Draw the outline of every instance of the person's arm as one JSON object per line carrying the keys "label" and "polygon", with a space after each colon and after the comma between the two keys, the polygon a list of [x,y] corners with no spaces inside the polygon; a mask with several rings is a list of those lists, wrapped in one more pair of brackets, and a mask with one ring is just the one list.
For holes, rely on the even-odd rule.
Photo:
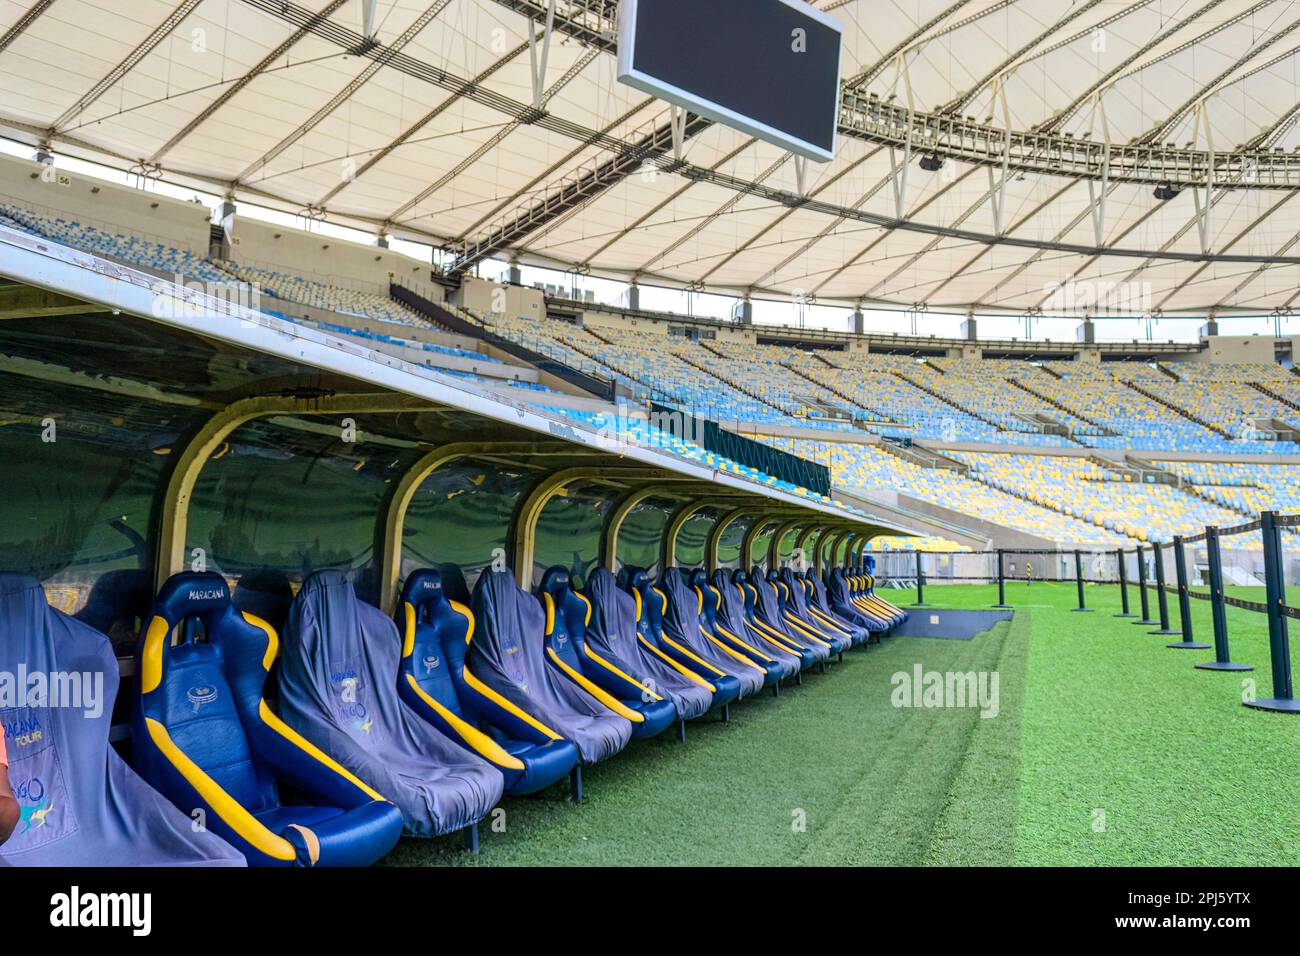
{"label": "person's arm", "polygon": [[0,763],[0,845],[6,842],[12,834],[19,821],[20,811],[18,804],[12,793],[8,773],[8,768]]}

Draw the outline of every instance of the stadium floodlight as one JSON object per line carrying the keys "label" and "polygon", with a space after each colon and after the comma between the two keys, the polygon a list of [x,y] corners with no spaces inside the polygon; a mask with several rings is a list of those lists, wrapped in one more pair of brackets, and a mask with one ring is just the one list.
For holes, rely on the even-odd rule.
{"label": "stadium floodlight", "polygon": [[937,172],[941,170],[944,164],[944,160],[936,154],[928,154],[921,157],[918,165],[924,170],[930,172]]}
{"label": "stadium floodlight", "polygon": [[815,161],[828,162],[835,158],[840,106],[840,69],[843,29],[836,20],[802,0],[624,0],[620,5],[619,42],[619,78],[620,82]]}
{"label": "stadium floodlight", "polygon": [[1176,198],[1181,191],[1169,183],[1161,183],[1154,189],[1153,194],[1156,199],[1163,201],[1168,201]]}

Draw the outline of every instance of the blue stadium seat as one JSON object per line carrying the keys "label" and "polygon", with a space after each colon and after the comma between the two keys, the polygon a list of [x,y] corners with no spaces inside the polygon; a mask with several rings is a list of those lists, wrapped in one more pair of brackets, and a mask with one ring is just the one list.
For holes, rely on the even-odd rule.
{"label": "blue stadium seat", "polygon": [[582,593],[592,608],[584,644],[584,652],[593,659],[607,664],[649,688],[673,704],[678,721],[690,720],[707,712],[713,705],[714,688],[700,676],[677,665],[661,653],[657,653],[637,632],[639,598],[619,589],[614,576],[609,570],[601,567],[592,572]]}
{"label": "blue stadium seat", "polygon": [[[906,618],[905,613],[874,594],[874,577],[859,566],[854,566],[847,571],[855,600],[868,612],[885,621],[889,627],[903,622]],[[871,563],[874,567],[874,558],[870,558]]]}
{"label": "blue stadium seat", "polygon": [[[404,638],[397,689],[408,706],[454,741],[493,764],[505,777],[505,793],[516,796],[537,792],[568,777],[580,757],[574,742],[547,734],[471,685],[472,675],[466,675],[466,655],[476,621],[467,605],[448,596],[441,571],[421,568],[407,577],[398,607],[398,620]],[[485,727],[496,732],[495,738],[484,732]]]}
{"label": "blue stadium seat", "polygon": [[[278,652],[278,636],[265,622],[233,606],[225,579],[214,573],[181,573],[168,580],[156,598],[138,654],[139,690],[133,713],[134,761],[141,774],[184,811],[202,810],[208,827],[245,855],[250,864],[269,866],[360,866],[372,864],[391,850],[402,833],[400,809],[293,730],[271,712],[262,695],[268,671]],[[277,783],[285,783],[312,802],[306,805],[283,803]],[[180,642],[173,646],[170,636],[179,629]]]}
{"label": "blue stadium seat", "polygon": [[756,625],[749,612],[747,604],[749,593],[743,571],[739,571],[734,579],[725,569],[717,569],[712,576],[712,586],[720,597],[718,615],[720,629],[726,633],[744,635],[751,644],[777,660],[784,662],[791,670],[788,676],[795,676],[797,683],[802,683],[801,672],[817,662],[817,656],[809,649],[780,639]]}
{"label": "blue stadium seat", "polygon": [[767,675],[765,670],[737,651],[732,651],[714,638],[705,635],[701,627],[701,596],[687,581],[685,573],[680,568],[668,568],[662,576],[658,590],[666,599],[667,605],[663,615],[663,639],[666,651],[688,666],[699,665],[732,676],[741,683],[741,698],[755,695],[764,687]]}
{"label": "blue stadium seat", "polygon": [[771,582],[767,581],[761,569],[757,568],[743,580],[753,600],[753,619],[756,625],[776,635],[784,641],[813,651],[823,671],[830,657],[842,652],[842,646],[793,623],[785,611],[779,589]]}
{"label": "blue stadium seat", "polygon": [[573,590],[569,571],[557,566],[544,571],[538,594],[546,614],[546,652],[549,663],[565,677],[609,708],[632,722],[634,740],[656,736],[677,720],[676,708],[673,703],[591,650],[586,643],[587,630],[594,610],[589,599]]}
{"label": "blue stadium seat", "polygon": [[339,764],[390,798],[401,809],[406,831],[416,837],[432,837],[467,829],[471,848],[477,846],[473,827],[496,806],[505,788],[502,774],[488,761],[461,748],[405,705],[395,685],[401,662],[401,638],[392,620],[377,608],[358,600],[344,572],[329,569],[308,576],[289,610],[279,675],[280,713],[287,724],[315,745],[327,749]]}
{"label": "blue stadium seat", "polygon": [[725,720],[727,706],[741,695],[741,684],[737,678],[699,658],[693,658],[664,635],[663,620],[667,607],[667,598],[662,590],[653,586],[646,570],[634,567],[626,567],[620,571],[621,585],[627,594],[633,598],[637,611],[637,633],[639,641],[659,660],[668,664],[685,676],[701,679],[712,689],[712,708],[722,707]]}
{"label": "blue stadium seat", "polygon": [[828,644],[833,654],[840,657],[854,645],[852,633],[823,625],[808,616],[805,607],[801,607],[794,592],[781,578],[775,568],[764,573],[756,566],[751,575],[751,579],[763,579],[773,594],[782,615],[791,633],[809,639]]}
{"label": "blue stadium seat", "polygon": [[593,764],[618,754],[632,738],[633,723],[575,684],[546,661],[546,616],[540,601],[518,587],[511,571],[486,570],[481,574],[474,589],[471,605],[477,628],[471,640],[466,666],[466,680],[483,694],[550,735],[567,738],[577,746],[583,764]]}
{"label": "blue stadium seat", "polygon": [[808,601],[804,583],[791,568],[785,568],[780,571],[769,571],[768,576],[778,587],[788,612],[818,635],[840,641],[847,639],[851,646],[859,646],[866,643],[869,635],[866,629],[842,625],[820,614]]}
{"label": "blue stadium seat", "polygon": [[821,617],[847,630],[860,632],[866,635],[864,642],[869,641],[876,632],[866,624],[852,621],[836,612],[831,606],[824,583],[814,571],[807,571],[800,573],[796,573],[795,577],[803,583],[809,608]]}
{"label": "blue stadium seat", "polygon": [[700,598],[701,614],[700,623],[702,635],[707,639],[713,640],[730,651],[738,652],[765,671],[764,687],[772,687],[774,696],[779,694],[780,681],[798,673],[801,667],[787,656],[779,657],[749,641],[743,630],[738,635],[728,627],[722,606],[722,595],[710,582],[704,569],[696,569],[689,574],[689,583]]}
{"label": "blue stadium seat", "polygon": [[842,568],[834,568],[826,572],[826,591],[828,600],[833,611],[839,616],[853,623],[865,626],[874,633],[882,633],[888,630],[891,622],[869,612],[857,602],[851,580]]}

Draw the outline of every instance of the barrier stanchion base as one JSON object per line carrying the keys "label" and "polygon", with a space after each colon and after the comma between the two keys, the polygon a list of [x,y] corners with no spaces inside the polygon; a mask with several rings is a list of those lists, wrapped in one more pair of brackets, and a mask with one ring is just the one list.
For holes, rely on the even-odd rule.
{"label": "barrier stanchion base", "polygon": [[1178,649],[1210,649],[1212,645],[1206,643],[1193,641],[1191,642],[1181,642],[1166,644],[1167,648]]}
{"label": "barrier stanchion base", "polygon": [[1159,626],[1159,621],[1142,618],[1132,622],[1133,625],[1140,626]]}
{"label": "barrier stanchion base", "polygon": [[[1113,615],[1113,617],[1117,618],[1136,619],[1138,615],[1130,613],[1122,613]],[[1134,623],[1140,623],[1139,621]]]}
{"label": "barrier stanchion base", "polygon": [[1213,661],[1197,663],[1193,666],[1198,669],[1222,671],[1253,671],[1255,666],[1233,662],[1224,662]]}
{"label": "barrier stanchion base", "polygon": [[996,604],[989,607],[996,609],[1012,609],[1015,607],[1013,605],[1005,604]]}
{"label": "barrier stanchion base", "polygon": [[1092,613],[1095,609],[1087,608],[1075,608],[1070,610],[1077,613],[1081,612],[1088,613]]}
{"label": "barrier stanchion base", "polygon": [[1171,629],[1159,629],[1150,632],[1150,634],[1157,636],[1178,636],[1182,634],[1181,630]]}
{"label": "barrier stanchion base", "polygon": [[1244,706],[1256,709],[1278,712],[1300,713],[1300,699],[1292,698],[1270,698],[1247,702],[1244,702]]}

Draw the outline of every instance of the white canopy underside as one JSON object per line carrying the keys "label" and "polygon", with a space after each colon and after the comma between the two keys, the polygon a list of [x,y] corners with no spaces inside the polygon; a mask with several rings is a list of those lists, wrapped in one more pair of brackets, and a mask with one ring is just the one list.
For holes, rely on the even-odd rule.
{"label": "white canopy underside", "polygon": [[[0,125],[9,135],[122,167],[156,161],[169,177],[292,209],[324,206],[332,220],[453,245],[478,238],[612,153],[541,126],[522,124],[504,112],[305,32],[270,64],[263,61],[298,31],[294,24],[244,0],[0,0]],[[629,176],[512,245],[523,260],[715,290],[814,295],[819,299],[1024,310],[1048,306],[1058,283],[1134,283],[1124,295],[1168,312],[1207,309],[1265,311],[1289,305],[1300,293],[1300,266],[1103,256],[978,243],[796,209],[725,186],[664,173]],[[1012,129],[1032,130],[1108,77],[1104,103],[1113,143],[1128,143],[1172,120],[1161,141],[1195,143],[1194,114],[1184,106],[1206,93],[1214,148],[1225,152],[1269,130],[1283,150],[1300,143],[1288,113],[1297,106],[1300,4],[1279,0],[817,0],[845,25],[845,77],[870,71],[925,24],[908,69],[916,109],[933,111],[971,92],[960,113],[1002,124],[1003,110],[986,78],[1010,67],[1004,86]],[[378,0],[378,42],[461,80],[492,71],[479,87],[526,105],[533,101],[527,18],[492,0]],[[551,115],[629,142],[668,122],[668,105],[617,83],[615,57],[556,35],[544,81]],[[1084,246],[1096,245],[1087,181],[1025,173],[1007,183],[1003,225],[1008,236]],[[1213,206],[1211,250],[1242,255],[1296,255],[1300,207],[1294,190],[1228,190]],[[1104,223],[1104,245],[1200,254],[1193,189],[1160,203],[1147,186],[1111,184]],[[939,174],[911,166],[907,207],[914,221],[994,235],[996,226],[987,169],[949,162]],[[889,150],[843,135],[835,162],[808,168],[807,191],[823,202],[893,217]],[[746,181],[796,191],[796,165],[783,151],[716,124],[688,142],[687,161]],[[1066,133],[1101,138],[1096,111],[1080,107],[1059,128]],[[342,0],[329,19],[359,34],[364,0]],[[889,65],[864,87],[884,98],[903,89]],[[298,0],[315,13],[331,0]]]}

